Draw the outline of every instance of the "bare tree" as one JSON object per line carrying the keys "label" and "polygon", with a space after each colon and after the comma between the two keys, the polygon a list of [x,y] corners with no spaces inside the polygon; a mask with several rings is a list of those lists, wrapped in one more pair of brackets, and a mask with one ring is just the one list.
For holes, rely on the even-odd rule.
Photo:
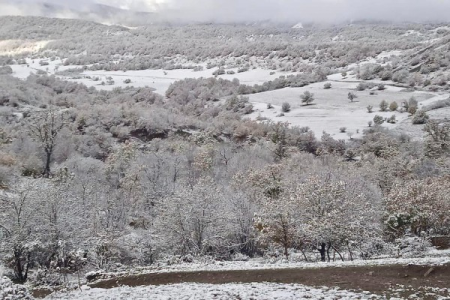
{"label": "bare tree", "polygon": [[31,136],[34,140],[38,142],[43,149],[45,153],[45,163],[43,171],[43,176],[48,178],[50,175],[50,165],[53,153],[56,145],[58,133],[63,129],[66,124],[65,118],[63,113],[59,113],[53,110],[49,110],[47,111],[41,112],[39,116],[33,122],[29,124],[29,132]]}
{"label": "bare tree", "polygon": [[14,271],[17,281],[22,283],[26,282],[32,258],[32,246],[30,246],[30,237],[32,230],[35,225],[34,220],[36,216],[33,206],[35,187],[33,183],[29,183],[19,184],[17,181],[15,190],[11,190],[7,193],[3,191],[0,195],[0,228],[4,234],[4,238],[0,239],[0,253],[5,254],[4,258],[6,265],[10,265]]}

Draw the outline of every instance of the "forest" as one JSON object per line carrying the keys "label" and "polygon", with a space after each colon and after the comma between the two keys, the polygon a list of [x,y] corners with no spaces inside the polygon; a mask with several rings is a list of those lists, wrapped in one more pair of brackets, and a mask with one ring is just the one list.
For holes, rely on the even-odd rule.
{"label": "forest", "polygon": [[[324,27],[312,25],[299,30],[284,26],[273,27],[240,25],[147,26],[135,29],[102,25],[85,21],[22,17],[0,17],[0,40],[50,41],[41,51],[9,53],[0,57],[0,264],[3,273],[17,283],[39,286],[60,286],[91,271],[104,272],[206,261],[244,261],[260,258],[270,261],[299,262],[328,262],[423,256],[435,245],[434,238],[450,236],[450,122],[448,117],[435,118],[431,112],[441,109],[448,116],[449,60],[449,29],[440,29],[443,25],[399,24],[361,24]],[[441,93],[446,99],[424,106],[412,97],[395,104],[389,101],[369,110],[373,119],[358,137],[336,138],[329,131],[317,136],[307,125],[301,127],[273,119],[253,119],[248,116],[256,110],[248,95],[325,83],[324,89],[335,88],[326,84],[328,76],[354,74],[359,87],[349,94],[350,101],[358,90],[384,90],[384,83],[410,91]],[[122,71],[156,69],[160,70],[211,68],[210,78],[189,78],[173,81],[163,96],[150,87],[116,86],[110,90],[86,86],[56,72],[37,72],[24,79],[16,78],[14,68],[34,60],[56,60],[63,60],[61,67],[75,68],[77,77],[87,70]],[[213,70],[242,68],[242,74],[257,67],[268,71],[295,72],[260,84],[251,85],[213,75]],[[379,111],[402,112],[409,127],[420,128],[420,138],[384,126],[390,121],[377,115]],[[358,63],[386,51],[403,50],[402,55],[363,64]],[[314,94],[298,95],[298,101],[314,107]],[[430,35],[439,40],[427,42]],[[289,113],[288,106],[278,113]],[[419,34],[404,35],[411,30]]]}

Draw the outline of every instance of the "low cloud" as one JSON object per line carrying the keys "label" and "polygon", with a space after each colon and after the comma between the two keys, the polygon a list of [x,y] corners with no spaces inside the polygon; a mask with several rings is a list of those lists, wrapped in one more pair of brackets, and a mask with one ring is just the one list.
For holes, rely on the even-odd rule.
{"label": "low cloud", "polygon": [[[295,22],[302,21],[334,22],[353,19],[372,19],[403,22],[450,21],[450,1],[444,0],[311,0],[96,0],[67,0],[63,2],[55,0],[46,0],[49,2],[72,9],[83,7],[98,3],[136,11],[155,11],[166,18],[187,21],[214,22],[240,22],[266,20]],[[20,14],[25,15],[40,14],[33,5],[43,0],[23,0],[19,5],[16,0],[0,0],[0,10],[3,15],[10,14],[15,15]]]}
{"label": "low cloud", "polygon": [[449,21],[450,1],[442,0],[319,0],[194,0],[167,0],[165,8],[175,9],[180,16],[188,19],[202,21],[251,21],[264,20],[287,21],[308,21],[331,22],[353,19],[373,19],[393,21],[410,21],[414,22],[431,21]]}

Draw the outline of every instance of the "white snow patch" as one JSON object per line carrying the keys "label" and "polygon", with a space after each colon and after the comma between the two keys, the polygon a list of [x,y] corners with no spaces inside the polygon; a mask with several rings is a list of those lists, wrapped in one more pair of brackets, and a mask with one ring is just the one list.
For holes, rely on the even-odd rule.
{"label": "white snow patch", "polygon": [[[139,87],[148,86],[154,88],[157,93],[164,95],[170,85],[176,81],[182,80],[188,78],[206,78],[215,77],[211,74],[216,70],[213,69],[196,72],[190,69],[181,69],[165,71],[165,70],[158,70],[128,71],[127,72],[119,71],[85,71],[82,75],[94,77],[100,77],[102,82],[107,77],[112,77],[116,84],[110,86],[106,85],[105,86],[99,85],[99,82],[95,82],[89,79],[75,79],[74,81],[86,84],[88,86],[93,86],[99,89],[111,90],[115,87],[121,87],[132,86]],[[220,78],[229,80],[238,79],[240,83],[249,85],[262,84],[265,82],[272,80],[282,75],[290,75],[295,73],[276,72],[270,76],[271,71],[259,68],[240,73],[237,74],[237,69],[233,69],[236,73],[234,74],[224,74],[217,77]],[[128,84],[122,83],[126,79],[130,79],[132,83]]]}
{"label": "white snow patch", "polygon": [[28,52],[37,52],[42,49],[49,43],[52,41],[48,40],[50,41],[40,41],[34,42],[34,41],[12,40],[0,40],[0,55],[15,55]]}
{"label": "white snow patch", "polygon": [[[102,70],[94,71],[85,71],[79,74],[74,77],[55,75],[64,80],[72,81],[84,84],[89,87],[93,87],[103,90],[111,90],[118,86],[123,88],[128,86],[141,87],[149,87],[154,88],[157,93],[164,95],[169,86],[176,81],[182,80],[188,78],[209,78],[214,77],[213,73],[218,68],[206,69],[197,72],[190,69],[186,69],[164,70],[160,69],[154,70],[132,70],[124,72],[122,71],[106,71]],[[13,76],[21,79],[25,79],[31,74],[40,71],[45,72],[49,75],[54,75],[58,72],[81,67],[72,65],[64,66],[64,61],[59,59],[52,61],[49,59],[42,59],[49,63],[42,67],[39,63],[41,59],[34,59],[26,58],[27,65],[11,65],[13,72]],[[273,80],[281,76],[295,75],[297,73],[291,72],[285,72],[268,70],[263,68],[256,68],[242,73],[238,73],[238,68],[230,68],[225,71],[234,71],[236,74],[225,74],[216,77],[229,80],[237,79],[243,84],[251,85],[260,84]],[[114,85],[101,85],[102,80],[106,83],[106,77],[110,77],[114,80]],[[99,77],[100,81],[95,81],[86,77]],[[130,79],[131,83],[127,84],[123,83],[126,79]]]}
{"label": "white snow patch", "polygon": [[153,299],[151,300],[168,299],[216,299],[220,300],[231,299],[276,299],[281,300],[310,299],[321,299],[325,300],[344,299],[381,299],[381,297],[367,292],[358,293],[334,288],[315,288],[297,284],[256,283],[244,284],[225,284],[219,285],[187,283],[170,285],[133,287],[123,286],[118,288],[108,289],[90,289],[86,287],[82,288],[82,291],[76,291],[64,293],[58,293],[47,297],[46,299],[64,299],[68,300],[75,299],[81,300],[88,299],[106,300],[115,299]]}
{"label": "white snow patch", "polygon": [[[370,95],[370,91],[356,91],[357,82],[332,82],[332,89],[327,90],[323,89],[323,82],[300,88],[289,88],[249,95],[250,102],[254,105],[254,112],[248,116],[252,119],[268,119],[278,122],[288,122],[292,126],[309,127],[318,139],[326,132],[336,139],[348,139],[350,133],[353,138],[361,137],[364,129],[368,129],[368,122],[373,120],[375,115],[379,115],[385,118],[395,115],[398,123],[410,117],[407,113],[393,112],[379,112],[379,104],[383,99],[389,102],[396,101],[399,107],[403,101],[407,100],[412,96],[416,97],[418,101],[429,99],[429,95],[419,92],[400,92],[401,88],[387,86],[385,91],[375,91],[376,95]],[[300,97],[305,91],[309,91],[315,95],[315,100],[312,105],[304,106]],[[282,116],[278,116],[281,112],[281,106],[285,101],[291,105],[291,111]],[[353,103],[348,100],[348,92],[356,94],[358,98]],[[395,128],[396,124],[386,123],[382,126],[389,128]],[[367,105],[373,106],[373,113],[367,113]],[[343,134],[340,130],[341,126],[348,128]],[[273,109],[266,108],[268,103],[273,105]],[[430,103],[441,97],[425,102]]]}

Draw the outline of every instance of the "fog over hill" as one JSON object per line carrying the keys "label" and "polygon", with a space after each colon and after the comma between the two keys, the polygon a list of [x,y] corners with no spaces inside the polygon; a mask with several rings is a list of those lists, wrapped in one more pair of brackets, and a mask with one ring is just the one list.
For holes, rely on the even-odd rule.
{"label": "fog over hill", "polygon": [[94,3],[90,1],[81,0],[76,2],[59,3],[56,1],[43,2],[39,1],[30,1],[26,0],[18,1],[11,1],[8,0],[0,2],[0,15],[42,16],[45,17],[71,19],[79,19],[93,21],[108,24],[117,24],[133,26],[137,26],[156,22],[156,14],[148,11],[137,11],[99,3]]}
{"label": "fog over hill", "polygon": [[[400,22],[408,21],[413,22],[449,21],[448,12],[450,8],[450,2],[435,0],[395,0],[391,1],[383,0],[374,2],[366,0],[319,0],[315,1],[299,0],[248,0],[244,1],[232,0],[131,0],[126,1],[86,0],[75,1],[39,0],[23,0],[19,1],[7,0],[0,0],[0,15],[35,15],[51,17],[88,19],[105,23],[139,24],[165,21],[192,22],[251,22],[263,20],[269,20],[279,22],[328,22],[336,22],[359,19],[367,19]],[[153,12],[158,14],[148,14]]]}

